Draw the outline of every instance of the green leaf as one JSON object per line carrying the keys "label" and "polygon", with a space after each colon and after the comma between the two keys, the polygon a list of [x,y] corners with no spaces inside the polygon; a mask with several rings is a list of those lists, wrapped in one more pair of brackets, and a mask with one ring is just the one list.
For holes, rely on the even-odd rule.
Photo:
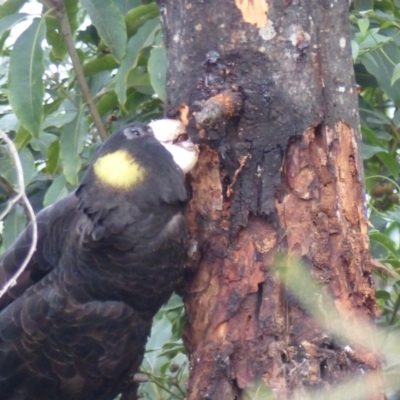
{"label": "green leaf", "polygon": [[[359,61],[357,58],[357,64],[354,65],[355,74],[356,76],[356,83],[362,87],[378,87],[378,84],[374,76],[369,73],[366,69],[364,65],[359,63]],[[356,56],[359,57],[359,54]]]}
{"label": "green leaf", "polygon": [[380,111],[375,109],[376,110],[370,110],[362,108],[360,108],[361,113],[363,114],[363,118],[364,118],[369,122],[380,125],[387,125],[391,126],[391,120],[384,114]]}
{"label": "green leaf", "polygon": [[60,141],[58,140],[54,140],[48,147],[47,151],[46,172],[50,174],[55,174],[58,170],[59,161],[60,147]]}
{"label": "green leaf", "polygon": [[387,28],[390,27],[400,28],[400,25],[394,21],[385,21],[385,22],[381,24],[380,29],[382,30]]}
{"label": "green leaf", "polygon": [[[364,125],[362,125],[361,127],[361,131],[363,136],[364,141],[366,138],[371,144],[376,146],[378,147],[382,147],[382,143],[379,139],[374,131],[374,130],[371,129]],[[386,151],[384,148],[383,151]],[[363,158],[366,159],[366,157]]]}
{"label": "green leaf", "polygon": [[9,113],[0,118],[0,129],[1,129],[6,132],[15,131],[17,131],[20,125],[20,124],[17,118],[14,113]]}
{"label": "green leaf", "polygon": [[127,85],[130,86],[134,87],[138,92],[150,95],[154,94],[154,91],[152,85],[151,86],[150,75],[147,73],[140,73],[135,69],[130,71],[127,78]]}
{"label": "green leaf", "polygon": [[185,350],[184,346],[182,342],[165,342],[163,346],[164,351],[160,354],[163,356],[174,356],[178,353],[180,352],[184,352]]}
{"label": "green leaf", "polygon": [[28,130],[27,130],[22,126],[20,126],[17,132],[16,136],[14,140],[14,143],[19,151],[23,148],[31,141],[32,137]]}
{"label": "green leaf", "polygon": [[381,44],[391,41],[391,37],[386,36],[384,35],[378,34],[379,29],[377,28],[373,28],[375,29],[370,29],[367,36],[362,36],[361,33],[356,33],[354,37],[355,41],[359,44],[360,49],[363,50],[374,51],[379,49],[378,45]]}
{"label": "green leaf", "polygon": [[44,19],[34,19],[32,23],[19,37],[15,43],[10,58],[9,77],[9,100],[14,112],[21,123],[33,136],[38,137],[41,129],[41,124],[43,117],[43,106],[44,88],[43,77],[44,73],[43,52],[41,45],[44,35]]}
{"label": "green leaf", "polygon": [[125,22],[117,6],[113,0],[109,0],[101,2],[93,0],[81,0],[82,5],[87,11],[100,36],[104,42],[109,48],[111,53],[117,61],[121,61],[126,52],[127,34]]}
{"label": "green leaf", "polygon": [[83,65],[83,69],[86,76],[90,76],[106,70],[111,70],[117,68],[119,64],[117,62],[111,55],[107,55],[100,58],[94,59],[93,59],[89,61]]}
{"label": "green leaf", "polygon": [[26,147],[24,147],[19,153],[19,155],[23,169],[24,175],[24,180],[25,186],[28,186],[31,181],[36,173],[35,161],[31,151]]}
{"label": "green leaf", "polygon": [[[385,263],[387,263],[391,265],[391,266],[397,270],[400,270],[400,260],[396,258],[396,259],[389,258],[385,260]],[[397,222],[399,222],[398,220]]]}
{"label": "green leaf", "polygon": [[115,90],[120,104],[123,105],[126,101],[126,91],[127,85],[126,80],[130,70],[136,67],[140,52],[142,48],[150,46],[153,43],[155,34],[160,27],[158,18],[150,20],[138,30],[138,31],[128,42],[126,57],[122,60],[121,65],[116,75],[116,83]]}
{"label": "green leaf", "polygon": [[391,134],[385,131],[381,130],[376,130],[375,133],[376,137],[381,140],[386,141],[386,142],[392,140],[393,138]]}
{"label": "green leaf", "polygon": [[113,91],[103,95],[97,103],[96,106],[99,113],[102,116],[113,109],[118,106],[118,100],[116,95],[114,91]]}
{"label": "green leaf", "polygon": [[[59,97],[59,93],[54,90],[50,89],[49,88],[46,92],[49,96],[53,96],[52,97],[50,101],[45,103],[44,106],[44,113],[46,117],[45,120],[49,115],[53,113],[56,113],[57,111],[63,103],[68,103],[70,105],[71,101],[67,99],[67,100],[62,97]],[[47,127],[43,124],[46,122],[44,121],[42,125],[44,127]]]}
{"label": "green leaf", "polygon": [[63,171],[65,177],[70,184],[77,186],[79,181],[78,176],[82,164],[80,154],[84,147],[84,143],[88,133],[88,124],[84,114],[83,106],[75,119],[64,127],[61,137],[60,144],[60,157],[62,161]]}
{"label": "green leaf", "polygon": [[387,154],[387,150],[379,146],[367,145],[369,144],[362,143],[362,155],[363,159],[368,159],[375,155],[376,154],[382,152],[386,152]]}
{"label": "green leaf", "polygon": [[137,92],[134,88],[129,88],[127,94],[128,92],[127,99],[125,105],[125,109],[128,114],[136,112],[143,104],[147,99],[148,101],[148,96],[147,96],[142,93]]}
{"label": "green leaf", "polygon": [[[375,11],[377,11],[380,15],[379,10],[385,11],[383,12],[389,12],[390,14],[388,14],[386,13],[386,17],[387,16],[391,14],[393,13],[394,7],[393,0],[382,0],[378,1],[375,1],[374,7],[375,5]],[[381,14],[385,15],[385,13],[383,13]]]}
{"label": "green leaf", "polygon": [[96,74],[92,76],[88,83],[89,83],[89,87],[92,94],[98,96],[96,95],[101,95],[105,90],[111,86],[113,86],[114,85],[109,83],[112,82],[114,74],[113,73],[112,75],[110,71],[103,71],[100,73]]}
{"label": "green leaf", "polygon": [[[6,146],[0,146],[0,175],[8,181],[8,182],[18,188],[18,183],[17,174],[14,161],[8,150]],[[36,172],[35,163],[33,156],[30,150],[25,147],[19,152],[19,156],[23,170],[24,179],[25,187],[29,184],[33,177]]]}
{"label": "green leaf", "polygon": [[62,111],[57,110],[57,111],[51,114],[47,115],[42,125],[43,129],[51,127],[55,127],[59,128],[65,125],[70,122],[75,118],[77,113],[76,110],[72,110]]}
{"label": "green leaf", "polygon": [[150,76],[150,80],[154,90],[157,94],[159,98],[165,102],[166,98],[166,51],[162,41],[161,31],[157,36],[156,41],[156,45],[152,48],[148,64],[148,69]]}
{"label": "green leaf", "polygon": [[399,175],[399,168],[397,159],[392,155],[389,153],[385,152],[383,153],[378,153],[377,155],[386,167],[393,177],[397,179]]}
{"label": "green leaf", "polygon": [[370,73],[375,77],[378,82],[380,87],[384,90],[387,95],[396,105],[400,104],[400,81],[397,81],[392,84],[392,79],[394,71],[394,64],[397,64],[400,59],[400,49],[392,42],[386,44],[381,48],[366,54],[361,57],[360,58],[368,71]]}
{"label": "green leaf", "polygon": [[390,293],[386,291],[380,290],[376,290],[375,295],[377,299],[390,300]]}
{"label": "green leaf", "polygon": [[67,182],[64,176],[62,175],[61,175],[56,178],[55,178],[45,194],[43,202],[44,207],[46,207],[52,204],[66,196],[68,193],[68,191],[66,187]]}
{"label": "green leaf", "polygon": [[122,15],[126,15],[131,9],[140,5],[141,4],[141,0],[115,0],[115,2]]}
{"label": "green leaf", "polygon": [[3,55],[4,51],[4,50],[8,51],[8,49],[4,49],[4,46],[6,41],[10,35],[11,30],[6,30],[0,37],[0,55]]}
{"label": "green leaf", "polygon": [[27,223],[27,219],[23,211],[23,208],[19,206],[15,206],[10,212],[4,220],[4,224],[2,236],[2,240],[1,249],[0,253],[2,253],[10,247],[18,236],[22,230],[23,230]]}
{"label": "green leaf", "polygon": [[23,5],[27,0],[7,0],[0,5],[0,18],[16,13]]}
{"label": "green leaf", "polygon": [[374,5],[374,0],[355,0],[354,3],[355,9],[358,11],[365,11],[372,10]]}
{"label": "green leaf", "polygon": [[[163,346],[165,342],[169,342],[172,338],[172,324],[164,314],[163,317],[153,325],[150,338],[147,343],[145,356],[143,361],[142,368],[145,373],[150,374],[150,378],[160,375],[164,365],[170,362],[169,358],[165,355],[161,355],[163,351]],[[144,399],[164,399],[163,392],[155,383],[150,381],[140,386],[140,392]]]}
{"label": "green leaf", "polygon": [[371,240],[381,245],[390,253],[397,258],[397,252],[392,241],[385,235],[377,231],[373,231],[375,232],[371,232],[369,236]]}
{"label": "green leaf", "polygon": [[159,10],[156,3],[152,1],[152,3],[141,5],[130,10],[125,16],[125,22],[126,22],[128,38],[129,38],[137,32],[140,27],[144,25],[147,21],[156,17],[159,15]]}
{"label": "green leaf", "polygon": [[395,221],[400,224],[400,209],[398,208],[394,209],[396,210],[390,210],[386,211],[386,214],[389,218],[390,219]]}
{"label": "green leaf", "polygon": [[355,40],[351,40],[351,43],[352,57],[354,64],[357,59],[359,52],[359,47],[358,43]]}
{"label": "green leaf", "polygon": [[400,77],[400,63],[396,65],[394,69],[391,81],[391,85],[393,85]]}
{"label": "green leaf", "polygon": [[33,149],[41,153],[43,157],[46,157],[50,144],[57,140],[59,138],[55,135],[50,133],[44,132],[42,132],[39,138],[33,138],[30,143]]}
{"label": "green leaf", "polygon": [[369,26],[369,19],[367,18],[363,18],[358,20],[358,26],[360,30],[362,36],[365,37],[367,33]]}
{"label": "green leaf", "polygon": [[145,358],[143,362],[143,368],[153,373],[157,373],[160,365],[169,360],[166,356],[160,356],[163,351],[163,344],[166,342],[171,341],[172,337],[172,327],[171,323],[167,317],[163,316],[152,328],[151,335],[147,343],[146,347],[146,351]]}
{"label": "green leaf", "polygon": [[20,13],[16,13],[18,14],[13,14],[6,16],[1,19],[0,20],[0,35],[1,35],[6,31],[10,29],[15,25],[26,18],[29,14]]}

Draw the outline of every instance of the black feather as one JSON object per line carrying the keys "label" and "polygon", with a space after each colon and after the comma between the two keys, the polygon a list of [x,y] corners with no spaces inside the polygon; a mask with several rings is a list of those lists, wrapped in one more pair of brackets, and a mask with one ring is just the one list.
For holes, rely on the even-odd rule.
{"label": "black feather", "polygon": [[[181,274],[185,259],[186,228],[182,212],[187,200],[183,174],[167,151],[157,141],[145,125],[133,124],[119,130],[104,143],[97,152],[79,187],[64,199],[41,211],[37,216],[39,237],[36,252],[16,284],[0,300],[0,398],[11,400],[92,400],[112,400],[118,393],[132,391],[135,385],[131,379],[141,363],[153,316],[170,296]],[[118,149],[126,149],[146,170],[146,179],[131,190],[119,190],[99,184],[93,170],[93,163],[99,158]],[[1,287],[15,273],[28,251],[32,237],[32,227],[28,226],[13,245],[0,259],[0,283]]]}

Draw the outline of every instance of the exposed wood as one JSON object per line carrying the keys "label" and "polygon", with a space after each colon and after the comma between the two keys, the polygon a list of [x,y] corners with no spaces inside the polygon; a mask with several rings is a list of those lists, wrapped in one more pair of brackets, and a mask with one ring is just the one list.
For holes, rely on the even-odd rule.
{"label": "exposed wood", "polygon": [[[357,98],[352,71],[347,3],[312,0],[306,2],[210,0],[206,2],[189,2],[182,0],[160,0],[168,58],[168,117],[178,117],[183,111],[190,136],[202,145],[199,162],[191,180],[193,195],[188,213],[193,261],[188,273],[185,300],[188,321],[184,335],[191,365],[187,399],[249,399],[255,384],[270,388],[279,400],[302,395],[304,400],[311,389],[334,390],[339,382],[354,378],[368,389],[364,398],[383,399],[379,372],[380,360],[374,350],[359,343],[356,336],[352,340],[351,323],[355,318],[365,324],[364,334],[372,343],[375,335],[373,321],[376,309],[370,271],[366,222],[363,211],[363,173],[359,153]],[[317,299],[330,298],[338,318],[326,318],[328,323],[319,322],[279,278],[283,269],[294,275],[300,262],[320,286],[321,294],[309,293]],[[241,112],[214,119],[196,121],[206,102],[228,92],[239,93],[242,99]],[[250,20],[251,7],[263,6],[262,19]],[[343,326],[343,336],[337,335],[336,324]],[[318,307],[324,311],[330,307],[322,302]]]}
{"label": "exposed wood", "polygon": [[267,22],[268,3],[264,0],[235,0],[236,5],[242,13],[243,20],[252,24],[260,28],[264,26]]}

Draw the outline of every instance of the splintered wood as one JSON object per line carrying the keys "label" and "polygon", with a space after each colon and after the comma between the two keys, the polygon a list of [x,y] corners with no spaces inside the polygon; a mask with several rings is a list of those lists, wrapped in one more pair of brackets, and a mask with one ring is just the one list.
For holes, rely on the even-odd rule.
{"label": "splintered wood", "polygon": [[242,13],[243,19],[246,22],[253,24],[259,28],[264,27],[267,23],[267,15],[269,8],[268,3],[264,0],[235,0],[235,4]]}
{"label": "splintered wood", "polygon": [[[288,255],[309,260],[313,277],[326,288],[331,296],[344,328],[343,337],[347,339],[354,338],[352,348],[357,349],[359,361],[376,369],[380,361],[371,348],[363,349],[358,343],[366,341],[357,335],[373,336],[372,321],[377,310],[370,275],[371,271],[367,230],[368,225],[363,212],[363,186],[360,180],[362,176],[357,147],[351,127],[340,121],[334,128],[320,127],[309,128],[300,140],[290,145],[287,154],[283,171],[287,186],[285,194],[276,203],[280,225],[285,231]],[[355,327],[348,322],[354,320],[364,326],[362,333],[351,330]],[[338,320],[331,320],[332,330]],[[349,287],[354,289],[349,297]],[[359,312],[363,307],[366,312]]]}

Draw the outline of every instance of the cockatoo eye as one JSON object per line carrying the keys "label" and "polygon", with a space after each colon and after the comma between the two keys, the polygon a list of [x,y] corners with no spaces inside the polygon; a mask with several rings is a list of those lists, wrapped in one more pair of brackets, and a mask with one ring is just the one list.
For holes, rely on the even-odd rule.
{"label": "cockatoo eye", "polygon": [[173,142],[174,144],[183,142],[189,140],[189,135],[186,133],[182,133],[184,134],[180,134]]}
{"label": "cockatoo eye", "polygon": [[133,139],[139,137],[144,136],[144,132],[140,129],[135,127],[127,127],[129,128],[125,128],[123,132],[127,139]]}

